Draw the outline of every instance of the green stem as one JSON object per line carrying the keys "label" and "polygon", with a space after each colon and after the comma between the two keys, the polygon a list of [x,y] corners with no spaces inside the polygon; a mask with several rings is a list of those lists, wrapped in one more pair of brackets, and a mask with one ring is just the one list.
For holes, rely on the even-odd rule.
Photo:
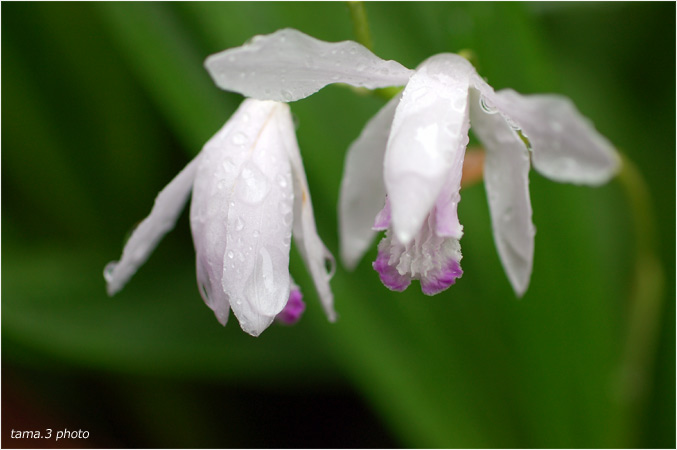
{"label": "green stem", "polygon": [[623,188],[631,210],[636,239],[634,278],[632,283],[628,308],[627,336],[624,346],[618,378],[618,387],[616,399],[619,405],[618,427],[612,427],[619,433],[613,446],[637,447],[639,435],[639,420],[646,406],[657,344],[663,295],[664,276],[662,267],[656,251],[656,229],[649,189],[639,170],[627,157],[622,156],[622,168],[617,178]]}
{"label": "green stem", "polygon": [[[356,41],[363,45],[370,50],[373,50],[373,44],[370,35],[369,26],[364,3],[360,1],[347,1]],[[364,88],[357,88],[353,87],[352,90],[361,95],[371,95],[388,100],[392,98],[401,91],[402,87],[390,87],[371,90]]]}
{"label": "green stem", "polygon": [[363,2],[359,1],[350,1],[347,2],[353,26],[353,30],[357,41],[372,51],[373,46],[370,35],[368,22]]}

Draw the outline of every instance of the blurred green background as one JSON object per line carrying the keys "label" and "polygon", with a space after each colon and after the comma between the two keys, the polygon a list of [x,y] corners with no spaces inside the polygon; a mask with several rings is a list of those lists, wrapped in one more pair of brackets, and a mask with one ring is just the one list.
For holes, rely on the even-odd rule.
{"label": "blurred green background", "polygon": [[[126,233],[149,212],[155,196],[234,112],[242,97],[216,89],[202,65],[206,55],[241,44],[253,36],[289,26],[328,41],[354,39],[346,3],[2,3],[2,446],[179,447],[675,447],[675,3],[366,3],[376,54],[413,68],[431,54],[471,49],[479,71],[496,89],[511,87],[523,93],[552,92],[568,95],[601,132],[636,163],[649,185],[657,227],[657,246],[665,280],[659,315],[634,334],[631,300],[637,254],[632,211],[617,180],[598,189],[553,183],[532,171],[531,191],[537,235],[534,270],[530,288],[522,300],[515,299],[494,248],[483,185],[463,189],[459,215],[465,227],[463,277],[453,288],[435,297],[423,297],[416,282],[402,295],[385,290],[371,266],[375,245],[353,274],[340,267],[332,282],[340,321],[328,324],[298,253],[292,252],[292,274],[303,288],[308,310],[296,327],[273,326],[257,339],[243,333],[234,319],[223,329],[202,301],[196,287],[193,250],[186,213],[126,288],[114,298],[106,297],[102,269],[109,260],[118,259]],[[338,256],[336,205],[345,149],[385,101],[334,85],[292,105],[320,234],[333,253]],[[21,441],[8,437],[11,430],[46,430],[89,430],[88,441]],[[629,347],[635,349],[635,364],[624,372]]]}

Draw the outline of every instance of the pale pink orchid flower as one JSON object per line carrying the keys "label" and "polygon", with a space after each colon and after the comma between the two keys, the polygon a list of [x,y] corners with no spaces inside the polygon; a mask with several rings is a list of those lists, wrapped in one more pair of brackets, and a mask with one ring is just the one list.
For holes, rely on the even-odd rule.
{"label": "pale pink orchid flower", "polygon": [[285,103],[247,99],[193,160],[159,193],[149,216],[138,225],[125,245],[120,261],[109,263],[104,272],[109,295],[117,293],[150,255],[162,237],[173,228],[191,192],[190,220],[196,254],[196,267],[199,290],[204,301],[214,312],[219,322],[225,326],[231,309],[245,332],[258,337],[275,319],[286,324],[297,321],[305,308],[299,288],[291,279],[289,272],[289,257],[292,235],[312,277],[325,311],[330,321],[336,319],[329,282],[333,273],[334,259],[317,234],[308,187],[289,107]]}

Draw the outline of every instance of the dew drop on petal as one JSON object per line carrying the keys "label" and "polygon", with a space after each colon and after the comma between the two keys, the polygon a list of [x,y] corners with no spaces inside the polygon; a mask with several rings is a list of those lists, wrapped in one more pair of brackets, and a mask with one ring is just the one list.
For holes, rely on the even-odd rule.
{"label": "dew drop on petal", "polygon": [[247,162],[242,165],[240,174],[236,182],[235,191],[238,198],[242,201],[249,204],[256,205],[262,202],[266,197],[270,190],[270,186],[266,177],[256,165],[251,162]]}
{"label": "dew drop on petal", "polygon": [[496,114],[498,111],[494,105],[483,96],[480,96],[480,106],[483,111],[488,114]]}
{"label": "dew drop on petal", "polygon": [[247,141],[247,137],[244,133],[240,132],[238,132],[234,134],[232,138],[232,142],[236,145],[242,145],[246,143]]}
{"label": "dew drop on petal", "polygon": [[113,261],[111,262],[110,262],[105,266],[103,274],[105,279],[108,283],[112,281],[113,273],[118,263],[117,261]]}

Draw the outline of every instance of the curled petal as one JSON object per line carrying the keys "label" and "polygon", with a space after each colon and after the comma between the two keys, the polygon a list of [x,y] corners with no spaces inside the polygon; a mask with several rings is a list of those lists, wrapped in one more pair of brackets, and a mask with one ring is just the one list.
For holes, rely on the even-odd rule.
{"label": "curled petal", "polygon": [[394,114],[400,99],[399,94],[387,103],[366,125],[357,140],[353,142],[348,151],[341,184],[339,204],[339,226],[341,249],[341,258],[345,266],[351,270],[355,267],[371,243],[376,233],[372,227],[374,219],[382,207],[386,193],[383,177],[383,160]]}
{"label": "curled petal", "polygon": [[619,156],[610,142],[596,130],[589,120],[580,113],[569,99],[556,95],[522,95],[510,89],[506,89],[496,92],[477,76],[474,84],[481,93],[485,109],[498,111],[510,127],[521,131],[528,140],[533,154],[531,159],[535,169],[554,181],[596,185],[605,183],[617,172],[620,162]]}
{"label": "curled petal", "polygon": [[470,76],[474,71],[471,65],[459,55],[441,54],[430,58],[421,65],[403,91],[402,99],[396,111],[385,156],[384,177],[392,209],[393,228],[399,240],[405,244],[411,241],[432,209],[451,170],[462,157],[458,153],[463,153],[468,142],[469,119],[467,98]]}
{"label": "curled petal", "polygon": [[534,227],[532,221],[532,211],[528,187],[528,174],[530,166],[528,150],[518,135],[499,114],[489,114],[480,107],[478,93],[472,89],[470,111],[473,130],[485,147],[486,153],[484,172],[484,180],[492,221],[493,234],[500,259],[512,286],[518,296],[523,296],[528,286],[532,270],[534,251]]}
{"label": "curled petal", "polygon": [[118,292],[138,269],[148,258],[164,235],[173,228],[190,194],[198,165],[200,161],[200,155],[198,155],[159,193],[155,200],[154,205],[149,216],[138,225],[126,243],[120,261],[109,263],[104,270],[104,274],[107,284],[107,292],[111,296]]}
{"label": "curled petal", "polygon": [[237,92],[248,97],[285,102],[295,101],[307,97],[329,84],[342,83],[373,89],[382,87],[404,85],[413,72],[394,61],[386,61],[379,58],[362,45],[351,41],[332,43],[321,41],[293,29],[283,29],[271,34],[257,36],[243,46],[230,49],[210,56],[204,64],[218,86],[225,90]]}

